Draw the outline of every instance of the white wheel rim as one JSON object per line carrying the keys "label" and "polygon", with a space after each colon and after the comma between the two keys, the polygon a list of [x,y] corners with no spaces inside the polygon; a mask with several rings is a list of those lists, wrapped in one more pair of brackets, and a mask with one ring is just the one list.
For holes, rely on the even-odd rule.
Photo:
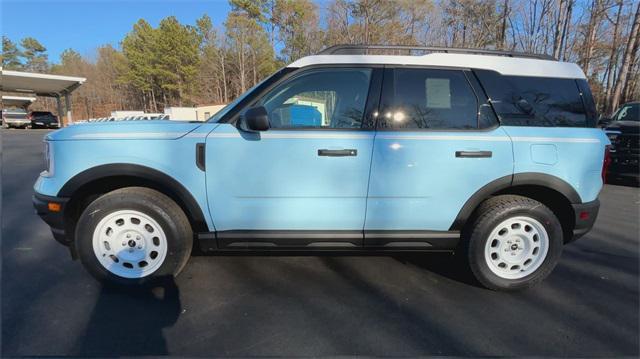
{"label": "white wheel rim", "polygon": [[491,233],[485,245],[485,260],[490,270],[499,277],[507,279],[517,279],[525,277],[536,271],[542,264],[547,256],[549,244],[549,237],[543,225],[535,219],[523,216],[509,218],[497,225]]}
{"label": "white wheel rim", "polygon": [[92,241],[94,253],[101,265],[110,272],[118,276],[126,278],[141,278],[152,274],[161,266],[165,259],[167,251],[167,240],[164,232],[158,223],[151,217],[141,212],[133,210],[121,210],[109,214],[102,219],[95,228]]}

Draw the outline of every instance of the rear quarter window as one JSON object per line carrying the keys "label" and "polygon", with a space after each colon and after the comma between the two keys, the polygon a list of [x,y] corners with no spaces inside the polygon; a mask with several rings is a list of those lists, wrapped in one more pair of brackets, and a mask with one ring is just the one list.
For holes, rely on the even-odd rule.
{"label": "rear quarter window", "polygon": [[[580,84],[574,79],[514,76],[504,76],[492,71],[476,70],[476,74],[484,87],[502,124],[508,126],[568,127],[595,127],[595,107],[587,84]],[[586,88],[581,91],[581,85]],[[586,107],[591,108],[587,112]]]}

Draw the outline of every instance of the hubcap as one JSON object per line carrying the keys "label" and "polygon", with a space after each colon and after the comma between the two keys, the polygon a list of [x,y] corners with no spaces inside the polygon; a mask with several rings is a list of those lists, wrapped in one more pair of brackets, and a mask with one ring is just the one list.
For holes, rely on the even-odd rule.
{"label": "hubcap", "polygon": [[93,247],[94,253],[102,266],[115,275],[126,278],[141,278],[149,275],[156,271],[162,264],[166,256],[167,250],[167,242],[164,232],[158,223],[151,217],[141,212],[133,210],[121,210],[109,214],[98,223],[93,235]]}
{"label": "hubcap", "polygon": [[497,225],[491,233],[485,245],[485,260],[490,270],[499,277],[507,279],[517,279],[522,278],[536,271],[543,263],[548,251],[549,243],[548,235],[543,225],[533,218],[521,216],[508,219]]}

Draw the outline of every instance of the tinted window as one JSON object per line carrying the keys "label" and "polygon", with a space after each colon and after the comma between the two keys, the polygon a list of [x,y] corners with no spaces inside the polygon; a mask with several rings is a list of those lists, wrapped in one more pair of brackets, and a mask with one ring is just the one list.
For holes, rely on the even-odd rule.
{"label": "tinted window", "polygon": [[475,71],[487,92],[496,111],[503,125],[518,126],[591,127],[587,120],[585,109],[576,80],[570,79],[511,76],[503,76],[491,71]]}
{"label": "tinted window", "polygon": [[628,104],[630,105],[625,105],[620,108],[615,114],[613,118],[614,121],[633,121],[637,122],[640,121],[640,104]]}
{"label": "tinted window", "polygon": [[463,72],[452,70],[418,69],[395,69],[394,93],[391,109],[385,111],[379,127],[384,128],[455,129],[476,129],[478,125],[478,101]]}
{"label": "tinted window", "polygon": [[274,128],[361,128],[371,75],[371,69],[343,69],[329,68],[309,71],[284,82],[272,90],[259,101],[258,105],[264,106],[269,114],[270,126]]}
{"label": "tinted window", "polygon": [[586,80],[583,79],[579,80],[575,80],[581,93],[582,98],[585,109],[586,117],[586,127],[595,127],[598,119],[598,115],[596,110],[596,106],[589,86]]}

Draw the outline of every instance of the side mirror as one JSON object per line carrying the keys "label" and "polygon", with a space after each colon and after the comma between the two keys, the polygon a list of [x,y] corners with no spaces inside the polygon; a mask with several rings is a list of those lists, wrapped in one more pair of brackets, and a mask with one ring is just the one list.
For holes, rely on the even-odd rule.
{"label": "side mirror", "polygon": [[269,119],[267,111],[263,106],[259,106],[250,108],[240,117],[239,122],[239,128],[244,131],[250,132],[254,132],[265,131],[269,129]]}

